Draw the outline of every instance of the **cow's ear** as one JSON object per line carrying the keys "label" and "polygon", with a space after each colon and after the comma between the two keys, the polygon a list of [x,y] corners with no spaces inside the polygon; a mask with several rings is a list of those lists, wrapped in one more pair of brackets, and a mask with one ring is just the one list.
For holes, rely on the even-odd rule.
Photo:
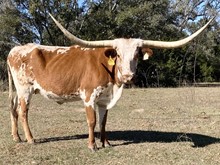
{"label": "cow's ear", "polygon": [[105,56],[109,58],[111,55],[111,58],[115,58],[117,55],[117,53],[115,49],[106,49],[104,53],[105,53]]}
{"label": "cow's ear", "polygon": [[147,60],[149,57],[153,55],[153,51],[149,48],[142,48],[143,58],[143,60]]}

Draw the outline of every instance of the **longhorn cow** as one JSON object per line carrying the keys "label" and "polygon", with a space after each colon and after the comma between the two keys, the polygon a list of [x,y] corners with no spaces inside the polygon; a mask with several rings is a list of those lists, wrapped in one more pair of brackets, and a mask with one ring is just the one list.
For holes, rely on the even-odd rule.
{"label": "longhorn cow", "polygon": [[[79,46],[64,47],[54,46],[46,46],[34,44],[28,44],[21,46],[17,46],[12,49],[9,54],[7,60],[9,79],[9,93],[11,114],[12,136],[15,141],[21,141],[18,131],[18,117],[20,117],[26,139],[28,143],[35,143],[28,124],[28,110],[32,94],[39,93],[48,99],[61,103],[79,100],[83,100],[85,108],[89,130],[88,147],[93,150],[97,150],[94,134],[94,130],[96,123],[96,115],[95,106],[98,110],[100,129],[100,137],[103,147],[110,146],[105,132],[105,128],[108,110],[114,106],[121,96],[124,84],[130,82],[135,73],[139,56],[143,54],[152,55],[151,48],[167,48],[167,49],[180,47],[186,44],[197,36],[210,24],[211,20],[199,30],[190,36],[181,40],[170,42],[136,39],[132,38],[128,39],[121,38],[112,40],[92,41],[81,40],[69,32],[54,18],[50,15],[53,20],[63,33],[67,37]],[[17,95],[13,96],[12,85],[14,83]]]}

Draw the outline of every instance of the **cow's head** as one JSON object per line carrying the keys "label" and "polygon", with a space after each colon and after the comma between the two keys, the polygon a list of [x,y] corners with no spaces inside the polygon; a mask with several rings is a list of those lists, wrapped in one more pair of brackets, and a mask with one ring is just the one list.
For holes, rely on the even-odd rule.
{"label": "cow's head", "polygon": [[[143,60],[147,60],[153,53],[153,51],[152,50],[148,48],[144,48],[140,45],[141,41],[140,39],[126,39],[120,38],[122,39],[117,39],[113,40],[114,43],[113,48],[115,49],[110,48],[105,51],[105,56],[108,57],[110,62],[109,65],[116,65],[118,69],[118,72],[117,76],[121,82],[126,83],[130,81],[133,77],[136,71],[138,60],[138,59],[142,58]],[[111,59],[113,62],[113,64],[111,64]]]}
{"label": "cow's head", "polygon": [[135,74],[139,52],[145,49],[147,54],[144,56],[146,59],[146,55],[152,55],[152,51],[148,48],[162,48],[162,49],[166,48],[168,49],[180,47],[186,44],[192,40],[202,32],[211,22],[214,18],[212,19],[205,25],[196,32],[189,36],[183,39],[176,41],[169,42],[163,41],[158,41],[146,40],[130,38],[131,39],[125,39],[123,38],[111,40],[91,41],[81,40],[83,39],[78,38],[65,29],[52,15],[50,15],[56,24],[64,34],[67,37],[75,43],[81,46],[88,47],[112,47],[117,51],[116,56],[117,54],[116,61],[116,65],[118,66],[119,70],[118,76],[121,81],[125,83],[131,80]]}
{"label": "cow's head", "polygon": [[142,56],[145,60],[147,56],[151,56],[153,52],[152,51],[151,49],[147,48],[143,48],[142,41],[141,39],[129,39],[119,38],[121,39],[117,39],[113,40],[113,47],[116,51],[117,53],[116,64],[119,70],[118,74],[118,78],[122,81],[120,82],[126,83],[130,81],[133,77],[136,71],[137,66],[138,62],[139,56]]}

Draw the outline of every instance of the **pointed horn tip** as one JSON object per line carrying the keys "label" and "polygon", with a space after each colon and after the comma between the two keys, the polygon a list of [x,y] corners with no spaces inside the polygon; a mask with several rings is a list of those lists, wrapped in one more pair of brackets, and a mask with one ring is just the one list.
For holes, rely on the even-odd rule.
{"label": "pointed horn tip", "polygon": [[209,24],[217,17],[215,16],[211,18],[207,23],[208,24]]}
{"label": "pointed horn tip", "polygon": [[212,18],[211,18],[210,22],[212,22],[214,20],[216,20],[214,19],[218,16],[216,15]]}
{"label": "pointed horn tip", "polygon": [[53,17],[52,14],[48,13],[50,17]]}
{"label": "pointed horn tip", "polygon": [[56,22],[55,18],[51,15],[53,14],[48,13],[49,15],[53,20],[54,21]]}
{"label": "pointed horn tip", "polygon": [[210,19],[206,24],[207,25],[203,25],[205,26],[208,25],[215,20],[216,16],[216,15]]}

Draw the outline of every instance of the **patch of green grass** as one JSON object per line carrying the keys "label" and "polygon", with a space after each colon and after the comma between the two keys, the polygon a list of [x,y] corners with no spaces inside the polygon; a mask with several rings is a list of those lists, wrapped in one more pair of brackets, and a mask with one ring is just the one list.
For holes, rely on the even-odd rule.
{"label": "patch of green grass", "polygon": [[[30,126],[33,134],[38,143],[32,145],[25,143],[16,143],[12,141],[10,121],[10,115],[8,109],[8,93],[0,93],[0,164],[11,164],[33,165],[56,164],[60,165],[67,164],[75,165],[82,164],[99,164],[114,165],[119,164],[134,165],[138,164],[149,165],[174,164],[183,165],[187,164],[214,165],[220,164],[220,131],[219,127],[220,123],[220,88],[150,88],[148,89],[125,89],[122,98],[114,108],[109,111],[107,126],[108,136],[113,147],[109,148],[101,148],[101,144],[97,137],[97,142],[99,149],[96,153],[91,152],[87,147],[88,130],[87,126],[85,113],[83,107],[82,102],[76,102],[60,105],[54,102],[46,100],[39,95],[34,96],[30,107],[29,116]],[[22,139],[24,139],[23,129],[19,128]],[[95,132],[99,131],[98,124]]]}

